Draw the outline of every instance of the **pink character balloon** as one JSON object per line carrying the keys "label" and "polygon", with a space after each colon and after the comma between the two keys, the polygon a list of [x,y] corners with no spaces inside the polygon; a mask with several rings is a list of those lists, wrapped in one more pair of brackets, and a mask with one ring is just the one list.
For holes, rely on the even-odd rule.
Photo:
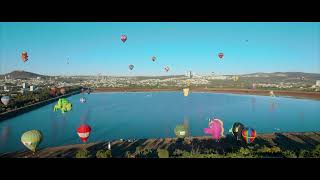
{"label": "pink character balloon", "polygon": [[223,137],[224,130],[223,126],[223,122],[221,120],[217,119],[212,119],[214,120],[209,120],[209,127],[204,129],[204,133],[207,134],[211,134],[213,139],[218,140],[222,137]]}

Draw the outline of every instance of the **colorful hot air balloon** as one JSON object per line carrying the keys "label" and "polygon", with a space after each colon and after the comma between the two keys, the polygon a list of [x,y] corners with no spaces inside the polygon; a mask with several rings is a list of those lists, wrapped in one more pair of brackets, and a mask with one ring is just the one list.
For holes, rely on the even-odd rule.
{"label": "colorful hot air balloon", "polygon": [[127,38],[127,36],[125,35],[121,35],[121,40],[124,44],[126,42]]}
{"label": "colorful hot air balloon", "polygon": [[166,72],[167,72],[171,69],[167,66],[164,68]]}
{"label": "colorful hot air balloon", "polygon": [[67,99],[61,98],[57,101],[59,102],[54,106],[54,112],[58,110],[59,109],[61,109],[62,113],[64,113],[72,110],[72,105]]}
{"label": "colorful hot air balloon", "polygon": [[36,151],[37,146],[41,143],[42,139],[42,133],[40,131],[36,130],[31,130],[26,132],[22,135],[21,140],[21,142],[29,149],[34,152]]}
{"label": "colorful hot air balloon", "polygon": [[28,57],[27,52],[23,51],[21,55],[22,61],[24,62],[28,61]]}
{"label": "colorful hot air balloon", "polygon": [[65,88],[61,88],[60,91],[61,94],[64,95],[66,91]]}
{"label": "colorful hot air balloon", "polygon": [[232,127],[229,131],[230,132],[234,135],[233,136],[237,138],[237,140],[241,140],[240,139],[242,136],[242,132],[245,127],[242,123],[239,122],[235,122]]}
{"label": "colorful hot air balloon", "polygon": [[188,96],[189,94],[189,88],[184,88],[183,90],[184,96]]}
{"label": "colorful hot air balloon", "polygon": [[152,61],[155,61],[156,59],[156,57],[154,55],[152,58]]}
{"label": "colorful hot air balloon", "polygon": [[204,133],[207,134],[211,134],[213,139],[219,140],[222,136],[223,137],[224,130],[223,126],[223,122],[221,120],[217,119],[210,120],[209,118],[209,127],[204,129]]}
{"label": "colorful hot air balloon", "polygon": [[80,102],[83,103],[87,102],[86,101],[86,100],[83,96],[81,99],[80,97]]}
{"label": "colorful hot air balloon", "polygon": [[242,132],[242,136],[243,138],[246,142],[248,144],[252,143],[256,137],[256,131],[254,129],[250,128],[245,128]]}
{"label": "colorful hot air balloon", "polygon": [[135,65],[130,64],[132,65],[129,65],[129,69],[132,70],[133,70],[134,66]]}
{"label": "colorful hot air balloon", "polygon": [[87,142],[88,139],[90,135],[91,129],[91,127],[89,125],[83,124],[77,129],[77,133],[80,138],[84,143]]}
{"label": "colorful hot air balloon", "polygon": [[223,53],[219,53],[218,56],[221,60],[224,56],[224,54]]}
{"label": "colorful hot air balloon", "polygon": [[10,97],[8,96],[4,96],[1,98],[1,102],[6,106],[8,105],[10,101]]}

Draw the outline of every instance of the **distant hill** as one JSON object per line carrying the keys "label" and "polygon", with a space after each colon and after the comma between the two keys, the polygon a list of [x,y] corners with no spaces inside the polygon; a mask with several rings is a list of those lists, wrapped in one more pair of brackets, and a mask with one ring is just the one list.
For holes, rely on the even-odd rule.
{"label": "distant hill", "polygon": [[28,79],[40,77],[43,78],[48,77],[46,76],[30,72],[24,71],[15,71],[2,75],[0,75],[0,79],[4,79],[6,75],[7,78],[10,77],[10,79]]}
{"label": "distant hill", "polygon": [[315,73],[311,73],[295,72],[282,72],[266,73],[258,72],[260,73],[245,74],[240,76],[247,77],[281,77],[294,78],[301,77],[313,79],[320,79],[320,74]]}

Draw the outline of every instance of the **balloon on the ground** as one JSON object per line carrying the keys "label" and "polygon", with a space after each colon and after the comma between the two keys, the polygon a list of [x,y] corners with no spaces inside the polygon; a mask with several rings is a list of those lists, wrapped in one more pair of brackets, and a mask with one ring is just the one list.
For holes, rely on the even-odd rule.
{"label": "balloon on the ground", "polygon": [[50,92],[51,97],[52,96],[56,96],[57,92],[57,88],[55,87],[51,87]]}
{"label": "balloon on the ground", "polygon": [[26,51],[23,51],[21,55],[21,58],[23,62],[24,62],[28,61],[28,55]]}
{"label": "balloon on the ground", "polygon": [[124,44],[126,42],[127,38],[127,36],[125,35],[121,35],[121,40]]}
{"label": "balloon on the ground", "polygon": [[134,67],[135,66],[131,64],[130,66],[129,64],[129,68],[131,71]]}
{"label": "balloon on the ground", "polygon": [[83,103],[87,102],[86,101],[86,100],[83,96],[81,99],[80,97],[80,102]]}
{"label": "balloon on the ground", "polygon": [[1,101],[5,106],[9,104],[10,100],[10,97],[8,96],[3,96],[2,98],[1,96]]}
{"label": "balloon on the ground", "polygon": [[80,138],[84,143],[87,142],[88,139],[90,135],[91,129],[91,127],[90,126],[86,124],[82,124],[77,130],[77,133]]}
{"label": "balloon on the ground", "polygon": [[215,119],[211,120],[209,118],[209,127],[204,129],[204,133],[207,134],[213,135],[212,136],[212,138],[216,140],[218,140],[222,137],[223,137],[224,130],[223,126],[223,122],[219,119]]}
{"label": "balloon on the ground", "polygon": [[41,143],[42,139],[42,133],[40,131],[36,130],[32,130],[25,132],[21,137],[21,142],[29,149],[34,152],[36,151],[37,146]]}
{"label": "balloon on the ground", "polygon": [[58,102],[54,107],[54,112],[58,110],[59,109],[60,109],[62,113],[68,112],[72,110],[72,105],[68,100],[64,98],[60,98],[58,101]]}
{"label": "balloon on the ground", "polygon": [[218,56],[221,60],[224,56],[224,54],[223,53],[219,53]]}
{"label": "balloon on the ground", "polygon": [[60,91],[60,92],[63,96],[66,92],[65,88],[61,88]]}
{"label": "balloon on the ground", "polygon": [[188,96],[189,94],[189,88],[184,88],[183,90],[184,96]]}
{"label": "balloon on the ground", "polygon": [[237,138],[237,140],[241,140],[240,139],[242,136],[242,132],[245,127],[242,123],[239,122],[235,122],[232,127],[229,131],[230,132],[234,135],[233,136]]}
{"label": "balloon on the ground", "polygon": [[175,135],[179,138],[183,138],[187,136],[188,134],[188,128],[186,124],[179,124],[181,125],[177,125],[174,130]]}
{"label": "balloon on the ground", "polygon": [[242,132],[242,136],[246,143],[249,144],[253,142],[256,137],[256,131],[254,129],[250,128],[245,128]]}

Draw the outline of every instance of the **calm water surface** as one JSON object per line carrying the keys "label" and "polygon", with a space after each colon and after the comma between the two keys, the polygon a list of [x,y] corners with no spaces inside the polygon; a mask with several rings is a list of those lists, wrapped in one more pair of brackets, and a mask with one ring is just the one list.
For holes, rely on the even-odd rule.
{"label": "calm water surface", "polygon": [[[279,97],[274,98],[266,96],[243,95],[212,93],[191,93],[188,97],[184,97],[181,92],[139,92],[137,93],[110,93],[80,94],[67,98],[73,105],[73,110],[62,115],[61,111],[53,112],[53,107],[56,102],[19,116],[5,121],[0,122],[0,153],[23,150],[26,149],[20,141],[20,138],[23,132],[33,129],[37,129],[42,131],[44,138],[39,147],[57,146],[70,144],[81,143],[77,135],[76,130],[79,125],[83,123],[88,123],[92,128],[92,132],[88,142],[134,138],[147,138],[174,137],[174,129],[177,124],[188,122],[191,136],[199,136],[204,135],[203,130],[208,124],[208,118],[216,117],[223,120],[226,134],[234,122],[238,121],[255,129],[258,133],[287,132],[320,131],[320,101]],[[82,105],[79,100],[81,97],[85,97],[88,101]]]}

